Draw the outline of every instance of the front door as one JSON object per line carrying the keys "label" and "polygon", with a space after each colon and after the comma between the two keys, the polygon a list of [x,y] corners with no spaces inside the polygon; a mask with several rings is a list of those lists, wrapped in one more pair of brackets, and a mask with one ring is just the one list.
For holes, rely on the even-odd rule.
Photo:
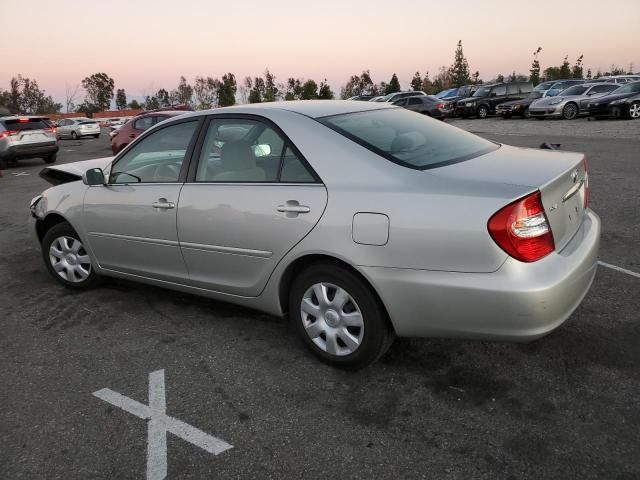
{"label": "front door", "polygon": [[279,132],[276,127],[257,119],[227,118],[213,117],[209,124],[192,182],[186,183],[180,195],[178,219],[179,240],[190,278],[190,284],[197,287],[244,296],[259,296],[279,260],[313,228],[323,213],[327,199],[326,190],[298,152]]}
{"label": "front door", "polygon": [[185,178],[189,155],[192,149],[198,120],[191,120],[172,124],[150,133],[124,154],[118,157],[107,172],[108,185],[90,187],[85,195],[84,208],[84,221],[90,245],[100,266],[106,269],[169,281],[186,281],[188,274],[178,244],[176,218],[180,192]]}

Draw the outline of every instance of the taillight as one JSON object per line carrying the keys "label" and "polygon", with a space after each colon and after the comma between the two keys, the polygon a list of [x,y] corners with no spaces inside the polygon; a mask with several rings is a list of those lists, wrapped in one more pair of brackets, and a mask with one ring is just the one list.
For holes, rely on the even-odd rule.
{"label": "taillight", "polygon": [[444,103],[440,103],[437,105],[437,109],[439,110],[443,110],[445,109],[445,105]]}
{"label": "taillight", "polygon": [[588,173],[588,163],[586,155],[583,158],[583,163],[585,172],[584,177],[584,186],[585,190],[584,195],[584,208],[586,209],[588,206],[590,191]]}
{"label": "taillight", "polygon": [[10,136],[14,136],[18,134],[20,132],[16,131],[6,131],[4,132],[0,132],[0,139],[6,138]]}
{"label": "taillight", "polygon": [[494,214],[488,222],[488,230],[494,241],[510,256],[522,262],[534,262],[553,252],[555,248],[553,236],[541,202],[541,195],[539,191],[514,202],[506,206]]}
{"label": "taillight", "polygon": [[48,128],[43,131],[54,134],[58,131],[57,130],[55,127],[50,127],[52,128]]}

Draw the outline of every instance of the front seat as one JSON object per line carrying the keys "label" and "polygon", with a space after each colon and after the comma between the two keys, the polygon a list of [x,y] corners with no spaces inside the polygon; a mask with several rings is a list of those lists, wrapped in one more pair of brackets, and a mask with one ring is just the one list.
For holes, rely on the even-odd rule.
{"label": "front seat", "polygon": [[237,141],[232,142],[226,142],[222,147],[220,155],[220,166],[216,167],[212,181],[265,181],[266,177],[264,169],[257,166],[255,156],[251,147],[247,142]]}

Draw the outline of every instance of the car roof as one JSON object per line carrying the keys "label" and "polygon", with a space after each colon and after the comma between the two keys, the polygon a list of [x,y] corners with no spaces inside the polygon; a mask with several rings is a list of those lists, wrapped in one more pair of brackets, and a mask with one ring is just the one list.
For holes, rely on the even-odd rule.
{"label": "car roof", "polygon": [[398,108],[390,104],[377,102],[357,102],[345,100],[297,100],[238,105],[230,107],[219,108],[211,110],[195,112],[182,112],[192,114],[189,116],[196,116],[204,114],[221,113],[253,113],[258,114],[262,111],[275,110],[289,111],[304,115],[313,118],[319,118],[328,116],[390,108]]}
{"label": "car roof", "polygon": [[137,119],[145,117],[152,116],[160,114],[168,116],[175,116],[182,115],[186,113],[194,113],[190,110],[151,110],[153,111],[143,112],[135,116],[134,118]]}
{"label": "car roof", "polygon": [[19,119],[23,118],[39,120],[40,119],[49,119],[49,117],[45,115],[22,115],[11,114],[7,115],[0,115],[0,120],[12,120]]}

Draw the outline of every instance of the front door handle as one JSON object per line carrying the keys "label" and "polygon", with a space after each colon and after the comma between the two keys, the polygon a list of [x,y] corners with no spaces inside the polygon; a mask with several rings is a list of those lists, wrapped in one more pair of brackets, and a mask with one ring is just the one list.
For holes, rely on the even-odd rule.
{"label": "front door handle", "polygon": [[164,210],[176,208],[175,207],[175,203],[171,202],[167,202],[166,199],[159,199],[159,201],[153,203],[151,207],[158,209],[166,209]]}

